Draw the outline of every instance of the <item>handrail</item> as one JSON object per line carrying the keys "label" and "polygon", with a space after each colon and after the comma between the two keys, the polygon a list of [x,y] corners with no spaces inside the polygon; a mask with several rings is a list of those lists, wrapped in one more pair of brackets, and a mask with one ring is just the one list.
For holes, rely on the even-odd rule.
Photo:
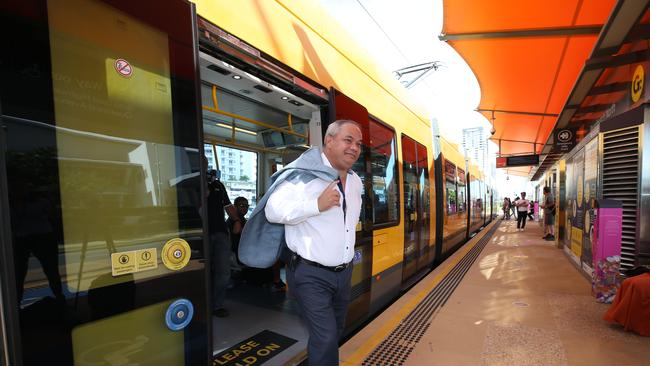
{"label": "handrail", "polygon": [[[288,114],[288,122],[290,129],[281,128],[276,126],[233,113],[221,110],[218,107],[218,102],[216,92],[216,85],[212,85],[212,99],[214,107],[202,105],[202,109],[205,110],[233,118],[248,122],[253,124],[259,126],[274,130],[279,132],[297,136],[304,139],[308,140],[308,134],[301,134],[293,131],[292,120],[291,114]],[[235,127],[233,122],[232,126],[233,130],[233,141],[234,139]]]}
{"label": "handrail", "polygon": [[282,155],[283,151],[281,150],[265,148],[255,145],[251,145],[239,143],[232,141],[225,140],[221,140],[214,138],[208,138],[204,140],[212,145],[220,145],[225,146],[242,148],[254,151],[259,151],[268,153],[272,153]]}

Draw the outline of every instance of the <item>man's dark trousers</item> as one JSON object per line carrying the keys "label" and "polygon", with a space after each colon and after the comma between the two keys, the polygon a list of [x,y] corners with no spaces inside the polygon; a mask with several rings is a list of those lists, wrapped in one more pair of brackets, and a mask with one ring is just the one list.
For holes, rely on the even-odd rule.
{"label": "man's dark trousers", "polygon": [[[524,229],[526,224],[527,215],[528,211],[518,211],[517,225],[517,229],[518,228]],[[521,228],[520,226],[521,224]]]}
{"label": "man's dark trousers", "polygon": [[352,269],[352,265],[348,266],[344,271],[335,272],[299,261],[296,265],[294,270],[288,269],[287,274],[288,287],[291,295],[295,297],[300,306],[302,318],[309,331],[308,354],[309,364],[320,366],[339,365],[338,350],[338,342],[344,330],[346,313],[350,298],[350,292]]}

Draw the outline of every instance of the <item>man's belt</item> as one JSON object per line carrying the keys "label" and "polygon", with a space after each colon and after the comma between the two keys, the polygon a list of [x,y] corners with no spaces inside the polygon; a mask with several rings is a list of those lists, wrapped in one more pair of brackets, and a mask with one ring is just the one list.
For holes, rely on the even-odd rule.
{"label": "man's belt", "polygon": [[308,260],[304,258],[300,257],[298,257],[300,261],[304,262],[304,263],[312,266],[329,270],[335,272],[340,272],[344,270],[349,266],[350,266],[351,262],[346,263],[335,266],[326,266],[316,262]]}

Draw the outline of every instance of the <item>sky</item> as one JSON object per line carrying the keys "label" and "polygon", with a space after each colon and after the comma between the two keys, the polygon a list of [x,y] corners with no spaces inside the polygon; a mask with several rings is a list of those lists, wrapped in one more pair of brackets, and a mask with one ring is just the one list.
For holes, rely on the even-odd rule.
{"label": "sky", "polygon": [[412,87],[409,92],[429,111],[430,116],[438,119],[443,133],[447,138],[455,142],[462,141],[462,130],[457,126],[468,127],[483,126],[488,132],[492,126],[480,113],[475,112],[480,100],[480,91],[477,79],[462,58],[447,43],[437,40],[442,28],[442,0],[403,0],[399,2],[384,0],[320,0],[321,5],[350,32],[360,45],[364,46],[380,65],[390,72],[406,67],[427,62],[438,61],[441,66]]}
{"label": "sky", "polygon": [[[475,111],[480,101],[480,89],[479,82],[466,62],[445,42],[439,41],[438,37],[442,32],[443,12],[442,0],[402,0],[398,2],[393,0],[319,0],[320,4],[364,47],[373,58],[389,72],[418,64],[435,61],[439,62],[441,66],[413,85],[409,90],[412,95],[430,114],[430,118],[438,120],[441,134],[447,139],[460,145],[462,140],[462,128],[483,126],[487,138],[492,127],[489,121],[482,115]],[[515,192],[525,191],[528,187],[527,178],[510,176],[502,169],[497,169],[495,178],[498,185],[511,189]],[[489,144],[489,161],[494,162],[498,148],[491,140]]]}

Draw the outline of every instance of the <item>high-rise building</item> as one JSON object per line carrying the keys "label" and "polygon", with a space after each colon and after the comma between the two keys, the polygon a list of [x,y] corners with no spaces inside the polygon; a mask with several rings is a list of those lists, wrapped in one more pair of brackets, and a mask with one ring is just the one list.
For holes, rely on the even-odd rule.
{"label": "high-rise building", "polygon": [[462,145],[468,157],[470,157],[477,163],[479,167],[484,168],[485,160],[487,158],[486,154],[487,144],[486,138],[483,127],[475,127],[463,129]]}

